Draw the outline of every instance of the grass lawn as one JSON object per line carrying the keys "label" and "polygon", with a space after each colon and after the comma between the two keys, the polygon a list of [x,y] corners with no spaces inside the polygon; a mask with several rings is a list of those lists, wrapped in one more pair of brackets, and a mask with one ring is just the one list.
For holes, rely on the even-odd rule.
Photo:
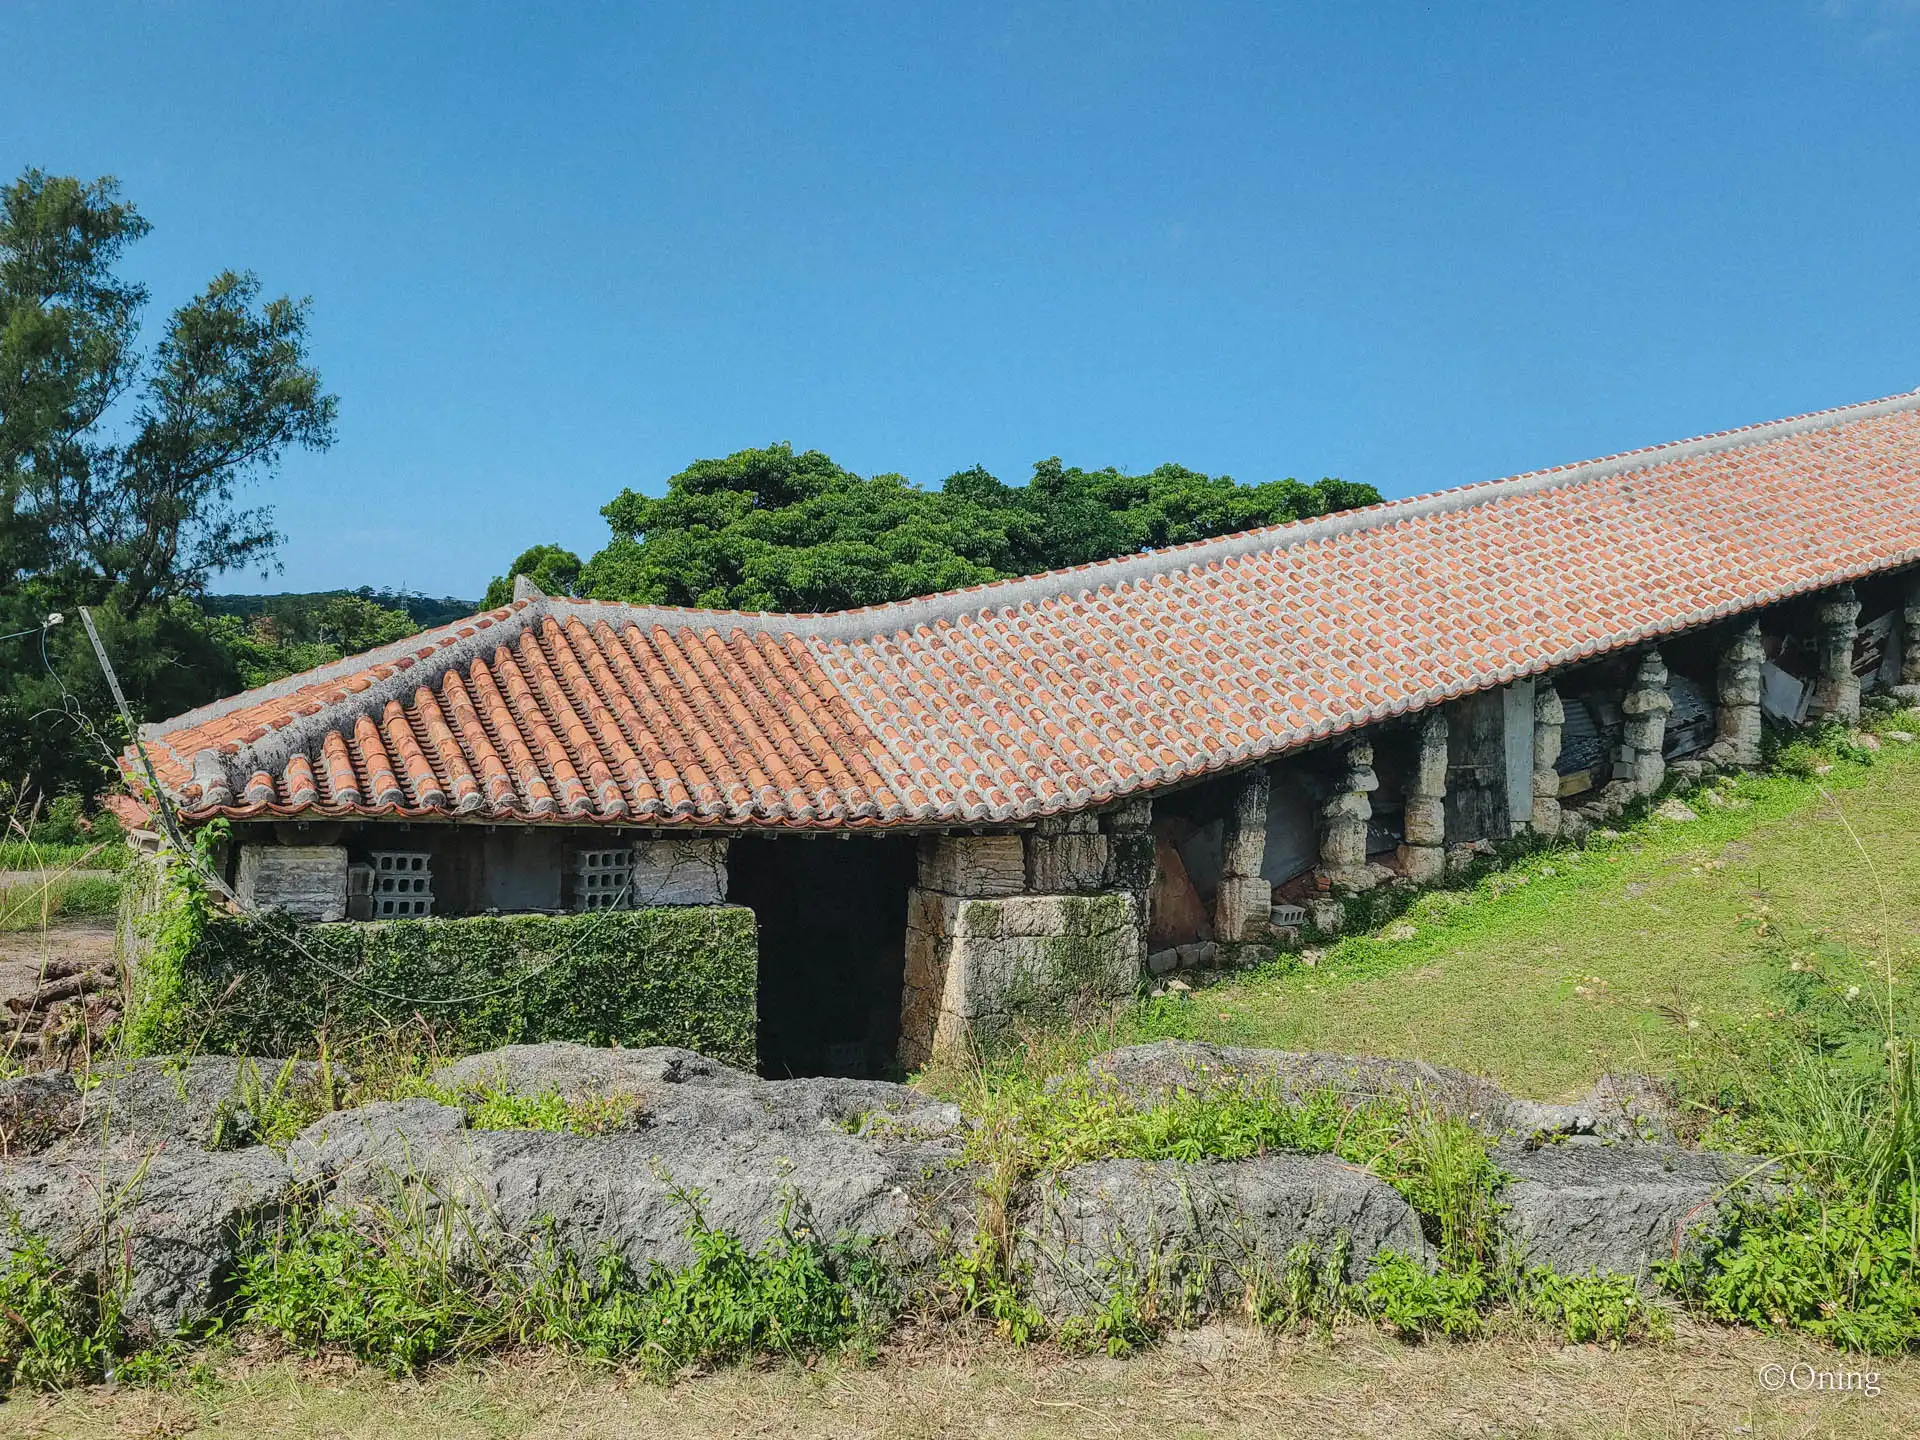
{"label": "grass lawn", "polygon": [[106,916],[114,913],[119,901],[122,880],[111,874],[53,872],[40,875],[7,877],[13,883],[0,883],[0,932],[37,930],[63,919],[86,916]]}
{"label": "grass lawn", "polygon": [[1411,937],[1352,936],[1330,947],[1313,969],[1292,960],[1141,1005],[1121,1023],[1119,1040],[1172,1036],[1240,1045],[1422,1058],[1488,1075],[1521,1095],[1572,1099],[1607,1070],[1665,1071],[1686,1040],[1686,1017],[1708,1020],[1748,1015],[1778,1000],[1768,983],[1769,967],[1783,964],[1755,923],[1761,905],[1788,935],[1814,931],[1864,952],[1879,953],[1884,920],[1896,961],[1911,965],[1920,914],[1920,747],[1888,743],[1871,766],[1842,762],[1812,779],[1776,774],[1740,779],[1727,792],[1734,804],[1716,808],[1696,799],[1696,822],[1651,821],[1615,841],[1539,856],[1470,890],[1423,896],[1406,918]]}
{"label": "grass lawn", "polygon": [[[329,1437],[339,1440],[475,1440],[505,1436],[653,1440],[726,1435],[781,1437],[1109,1437],[1113,1440],[1360,1437],[1385,1440],[1416,1434],[1564,1437],[1837,1436],[1865,1440],[1920,1434],[1920,1361],[1849,1358],[1805,1342],[1683,1324],[1673,1343],[1615,1351],[1515,1337],[1412,1347],[1352,1325],[1330,1339],[1265,1336],[1233,1326],[1181,1333],[1153,1352],[1120,1361],[1067,1359],[1044,1349],[1019,1353],[992,1339],[893,1347],[872,1367],[839,1362],[732,1367],[669,1387],[549,1356],[529,1355],[432,1371],[418,1381],[396,1382],[342,1360],[228,1362],[212,1384],[170,1393],[102,1387],[47,1397],[19,1396],[0,1406],[0,1437],[55,1437]],[[1879,1395],[1763,1389],[1762,1367],[1798,1363],[1817,1371],[1872,1371]]]}

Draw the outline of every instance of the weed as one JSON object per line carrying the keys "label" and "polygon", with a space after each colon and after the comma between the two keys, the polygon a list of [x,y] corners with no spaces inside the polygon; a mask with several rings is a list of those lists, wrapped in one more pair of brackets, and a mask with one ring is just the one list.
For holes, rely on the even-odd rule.
{"label": "weed", "polygon": [[1459,1339],[1480,1335],[1485,1325],[1484,1307],[1490,1296],[1486,1274],[1478,1268],[1459,1273],[1431,1271],[1416,1258],[1387,1250],[1378,1257],[1362,1288],[1365,1310],[1386,1323],[1404,1339],[1417,1340],[1436,1335]]}
{"label": "weed", "polygon": [[674,1190],[689,1216],[685,1232],[695,1258],[680,1269],[657,1263],[642,1277],[617,1253],[585,1262],[555,1247],[550,1234],[517,1245],[475,1223],[458,1206],[420,1203],[355,1224],[300,1215],[267,1235],[244,1261],[239,1289],[240,1314],[306,1354],[337,1348],[400,1375],[443,1357],[473,1354],[504,1343],[546,1343],[600,1359],[632,1361],[657,1377],[670,1377],[693,1365],[763,1354],[808,1355],[845,1347],[876,1331],[891,1315],[892,1294],[885,1270],[863,1246],[822,1243],[784,1211],[776,1234],[756,1250],[706,1221],[695,1192]]}
{"label": "weed", "polygon": [[1353,1306],[1354,1296],[1344,1280],[1351,1253],[1351,1237],[1343,1233],[1323,1256],[1311,1242],[1299,1242],[1290,1249],[1277,1276],[1262,1273],[1251,1276],[1244,1295],[1249,1317],[1265,1328],[1295,1328],[1306,1324],[1329,1325],[1338,1313]]}
{"label": "weed", "polygon": [[119,1290],[57,1257],[40,1237],[16,1235],[11,1242],[14,1248],[0,1277],[0,1392],[13,1387],[52,1388],[95,1381],[112,1374],[135,1345],[122,1319]]}
{"label": "weed", "polygon": [[1001,1336],[1017,1346],[1024,1346],[1045,1332],[1046,1323],[1038,1308],[1020,1294],[1012,1264],[1009,1243],[988,1225],[983,1225],[966,1248],[950,1256],[942,1268],[938,1287],[955,1299],[962,1313],[988,1320]]}
{"label": "weed", "polygon": [[263,1143],[281,1152],[309,1124],[335,1109],[338,1097],[329,1057],[322,1048],[320,1063],[321,1076],[317,1083],[309,1083],[301,1076],[297,1061],[285,1060],[269,1081],[254,1060],[244,1060],[238,1068],[234,1090],[215,1115],[207,1148],[226,1151]]}
{"label": "weed", "polygon": [[1611,1348],[1636,1340],[1671,1338],[1672,1327],[1665,1313],[1645,1300],[1632,1277],[1594,1272],[1582,1275],[1562,1275],[1547,1269],[1530,1269],[1520,1286],[1522,1306],[1531,1317],[1558,1328],[1570,1343],[1605,1343]]}

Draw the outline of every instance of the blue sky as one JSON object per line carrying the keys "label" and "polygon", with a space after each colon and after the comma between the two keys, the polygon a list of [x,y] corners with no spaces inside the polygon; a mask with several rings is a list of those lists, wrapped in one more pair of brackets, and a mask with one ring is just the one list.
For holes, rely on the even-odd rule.
{"label": "blue sky", "polygon": [[621,5],[99,4],[10,0],[0,12],[0,168],[117,175],[156,228],[132,260],[163,312],[225,265],[256,269],[270,291],[312,296],[314,353],[342,406],[337,446],[290,462],[264,492],[289,536],[281,575],[231,577],[232,589],[389,585],[472,596],[526,544],[552,538],[589,553],[606,535],[597,509],[626,484],[654,490],[690,460],[781,439],[929,484],[976,462],[1017,481],[1042,457],[1140,470],[1168,460],[1246,480],[1334,474],[1404,495],[1916,387],[1920,370],[1920,0],[1663,5]]}

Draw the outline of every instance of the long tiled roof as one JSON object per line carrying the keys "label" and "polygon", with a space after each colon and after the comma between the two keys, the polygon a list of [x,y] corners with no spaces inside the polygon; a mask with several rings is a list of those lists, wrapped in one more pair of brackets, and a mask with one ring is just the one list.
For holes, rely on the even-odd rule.
{"label": "long tiled roof", "polygon": [[1160,787],[1800,594],[1920,560],[1920,391],[1898,397],[1323,518],[953,593],[825,616],[784,616],[533,598],[142,728],[162,783],[189,816],[455,816],[523,822],[839,828],[1013,822]]}

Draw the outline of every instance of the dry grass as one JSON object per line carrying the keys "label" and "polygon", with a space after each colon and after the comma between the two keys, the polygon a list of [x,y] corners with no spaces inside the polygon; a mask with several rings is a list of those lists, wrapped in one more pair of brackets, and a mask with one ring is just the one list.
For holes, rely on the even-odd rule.
{"label": "dry grass", "polygon": [[1249,1330],[1213,1328],[1183,1335],[1158,1352],[1127,1360],[1073,1360],[971,1340],[897,1347],[873,1366],[738,1368],[660,1388],[638,1379],[541,1357],[518,1357],[401,1383],[339,1363],[227,1362],[218,1381],[194,1393],[97,1390],[46,1398],[21,1397],[0,1408],[0,1436],[51,1437],[379,1437],[383,1440],[454,1440],[506,1436],[665,1440],[698,1436],[830,1437],[1083,1436],[1130,1440],[1229,1437],[1563,1436],[1567,1437],[1840,1436],[1860,1440],[1920,1434],[1920,1360],[1878,1361],[1880,1395],[1768,1393],[1755,1378],[1763,1365],[1804,1362],[1826,1371],[1860,1364],[1813,1345],[1684,1324],[1672,1344],[1613,1352],[1520,1338],[1409,1348],[1356,1325],[1329,1339],[1269,1339]]}

